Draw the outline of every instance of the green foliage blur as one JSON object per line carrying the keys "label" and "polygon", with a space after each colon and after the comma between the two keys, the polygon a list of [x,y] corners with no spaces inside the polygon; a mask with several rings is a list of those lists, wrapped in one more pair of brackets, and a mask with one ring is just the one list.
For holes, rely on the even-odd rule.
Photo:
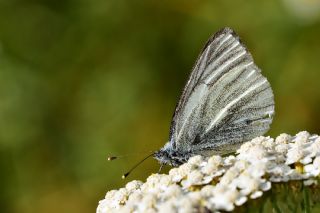
{"label": "green foliage blur", "polygon": [[[158,163],[151,159],[135,170],[127,181],[120,178],[133,164],[151,151],[159,149],[167,140],[171,117],[176,103],[189,73],[202,46],[212,33],[225,26],[233,28],[240,36],[251,52],[256,62],[271,83],[275,95],[276,115],[269,134],[273,136],[283,132],[294,134],[301,130],[320,134],[320,29],[319,4],[310,4],[319,1],[295,0],[265,0],[261,1],[247,0],[238,1],[224,0],[217,1],[149,0],[77,0],[0,0],[0,192],[0,212],[94,212],[99,200],[103,198],[107,190],[124,186],[131,179],[144,179],[159,168]],[[106,162],[107,155],[129,155],[114,162]]]}

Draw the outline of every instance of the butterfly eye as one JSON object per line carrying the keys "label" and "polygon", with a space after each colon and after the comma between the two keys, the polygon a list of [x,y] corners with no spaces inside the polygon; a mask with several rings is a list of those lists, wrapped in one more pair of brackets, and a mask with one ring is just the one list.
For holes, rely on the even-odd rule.
{"label": "butterfly eye", "polygon": [[249,125],[253,122],[251,120],[245,120],[246,125]]}

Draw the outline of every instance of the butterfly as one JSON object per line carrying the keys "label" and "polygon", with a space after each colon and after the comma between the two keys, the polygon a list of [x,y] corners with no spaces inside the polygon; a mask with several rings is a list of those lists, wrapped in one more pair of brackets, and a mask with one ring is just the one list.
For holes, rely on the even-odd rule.
{"label": "butterfly", "polygon": [[242,143],[264,134],[269,130],[274,114],[274,96],[269,82],[261,73],[260,69],[256,66],[251,55],[245,46],[240,40],[238,35],[231,28],[223,28],[216,33],[208,40],[200,54],[194,66],[175,109],[171,123],[169,141],[159,150],[151,155],[163,165],[179,166],[195,155],[199,155],[208,156],[214,154],[226,154],[235,151]]}

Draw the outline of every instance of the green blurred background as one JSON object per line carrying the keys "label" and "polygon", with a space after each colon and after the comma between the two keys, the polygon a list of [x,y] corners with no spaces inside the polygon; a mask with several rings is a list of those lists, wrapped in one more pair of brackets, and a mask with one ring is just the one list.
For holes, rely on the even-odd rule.
{"label": "green blurred background", "polygon": [[[103,198],[107,190],[123,186],[127,182],[120,179],[122,173],[149,151],[158,149],[167,141],[169,125],[174,108],[189,73],[202,46],[212,33],[225,26],[234,28],[250,50],[256,62],[271,83],[275,95],[276,115],[269,134],[273,136],[283,132],[294,134],[301,130],[307,130],[313,133],[320,133],[320,43],[319,0],[267,0],[261,1],[247,0],[239,1],[223,0],[219,1],[147,0],[77,0],[0,0],[0,190],[0,212],[94,212],[99,200]],[[144,180],[149,174],[158,170],[159,166],[155,160],[149,160],[127,178]],[[112,162],[106,162],[106,156],[110,155],[137,154]]]}

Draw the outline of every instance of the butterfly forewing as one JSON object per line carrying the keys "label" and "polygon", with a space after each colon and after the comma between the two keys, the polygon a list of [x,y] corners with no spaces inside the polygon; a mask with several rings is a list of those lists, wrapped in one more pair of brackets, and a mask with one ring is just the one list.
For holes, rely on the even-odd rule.
{"label": "butterfly forewing", "polygon": [[269,129],[274,111],[273,93],[269,83],[265,77],[261,75],[259,68],[254,63],[252,57],[235,33],[229,28],[224,28],[211,37],[203,49],[195,65],[176,108],[171,126],[170,135],[170,141],[175,149],[182,151],[192,151],[199,154],[216,152],[225,153],[232,151],[243,142],[263,134]]}

